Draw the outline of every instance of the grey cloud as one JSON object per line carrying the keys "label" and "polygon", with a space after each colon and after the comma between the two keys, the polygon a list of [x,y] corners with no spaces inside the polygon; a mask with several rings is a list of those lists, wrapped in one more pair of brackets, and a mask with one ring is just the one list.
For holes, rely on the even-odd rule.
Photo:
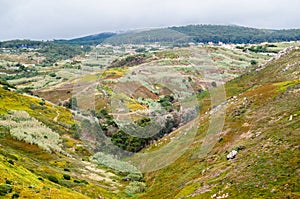
{"label": "grey cloud", "polygon": [[204,0],[113,0],[0,0],[0,40],[19,38],[42,39],[68,38],[106,31],[113,31],[152,27],[193,24],[232,24],[263,28],[300,28],[300,16],[298,11],[300,4],[300,0],[291,0],[287,1],[281,0]]}

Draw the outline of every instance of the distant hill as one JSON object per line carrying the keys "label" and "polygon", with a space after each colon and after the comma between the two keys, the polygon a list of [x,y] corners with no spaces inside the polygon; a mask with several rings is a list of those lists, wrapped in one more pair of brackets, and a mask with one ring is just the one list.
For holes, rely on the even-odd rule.
{"label": "distant hill", "polygon": [[78,38],[76,38],[68,40],[54,40],[55,43],[66,44],[71,44],[88,45],[96,45],[100,43],[101,43],[108,38],[113,36],[117,34],[116,33],[112,33],[108,32],[107,33],[103,33],[92,35],[87,36]]}
{"label": "distant hill", "polygon": [[238,26],[211,25],[187,25],[189,26],[174,27],[168,28],[170,29],[186,35],[190,37],[194,42],[202,42],[204,43],[211,42],[218,43],[216,42],[231,43],[251,43],[270,42],[293,41],[300,40],[300,29],[275,30],[267,29],[260,29]]}
{"label": "distant hill", "polygon": [[191,40],[190,36],[168,28],[159,28],[161,29],[143,30],[126,32],[121,34],[118,34],[105,40],[104,43],[108,43],[117,45],[122,44],[133,44],[152,43],[156,42],[165,43],[185,43],[191,41]]}
{"label": "distant hill", "polygon": [[116,35],[105,40],[106,43],[116,44],[120,44],[131,43],[136,44],[156,42],[167,43],[182,43],[193,42],[200,43],[198,42],[206,43],[211,42],[216,43],[220,42],[227,43],[251,43],[272,42],[295,41],[300,40],[300,29],[272,30],[274,29],[261,29],[229,25],[231,26],[219,25],[187,25],[189,26],[173,27],[156,29],[150,30],[130,32],[125,33]]}
{"label": "distant hill", "polygon": [[[190,42],[201,43],[206,43],[211,42],[216,43],[220,42],[227,43],[251,43],[272,42],[295,41],[300,40],[300,29],[284,29],[280,30],[266,29],[261,29],[238,26],[230,25],[186,25],[188,26],[173,27],[153,29],[129,31],[124,33],[116,33],[108,32],[76,38],[68,40],[56,40],[49,42],[48,40],[46,43],[66,44],[73,45],[97,45],[103,43],[116,45],[125,44],[139,44],[159,42],[159,43],[180,44],[185,44]],[[25,40],[14,40],[12,41],[8,41],[0,42],[0,47],[15,47],[19,48],[26,47],[40,47],[45,45],[46,42]]]}

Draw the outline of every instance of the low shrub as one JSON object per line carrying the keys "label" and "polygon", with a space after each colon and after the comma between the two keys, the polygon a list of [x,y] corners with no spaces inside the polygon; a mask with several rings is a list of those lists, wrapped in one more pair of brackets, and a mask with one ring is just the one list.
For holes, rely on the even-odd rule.
{"label": "low shrub", "polygon": [[131,182],[126,188],[126,192],[130,194],[135,194],[144,192],[146,188],[145,183],[141,182],[139,182],[133,181],[135,182]]}
{"label": "low shrub", "polygon": [[58,183],[59,182],[57,178],[54,176],[48,176],[48,180],[53,181],[51,182]]}
{"label": "low shrub", "polygon": [[63,174],[63,178],[66,180],[70,180],[71,179],[70,175],[67,174]]}
{"label": "low shrub", "polygon": [[103,165],[116,170],[119,171],[129,174],[130,173],[140,173],[138,169],[129,163],[127,162],[116,159],[114,156],[100,152],[99,152],[90,158],[90,160],[99,164],[99,165]]}
{"label": "low shrub", "polygon": [[1,184],[0,187],[0,196],[5,196],[7,194],[12,192],[12,188],[11,185],[5,184]]}
{"label": "low shrub", "polygon": [[19,194],[17,193],[15,193],[12,195],[12,199],[17,198],[19,198]]}
{"label": "low shrub", "polygon": [[129,174],[121,180],[126,181],[136,181],[143,182],[145,181],[142,175],[143,174],[137,173],[131,173]]}
{"label": "low shrub", "polygon": [[81,183],[81,181],[76,179],[75,178],[73,182],[76,183]]}
{"label": "low shrub", "polygon": [[11,164],[11,165],[15,165],[14,164],[13,160],[8,160],[7,162]]}

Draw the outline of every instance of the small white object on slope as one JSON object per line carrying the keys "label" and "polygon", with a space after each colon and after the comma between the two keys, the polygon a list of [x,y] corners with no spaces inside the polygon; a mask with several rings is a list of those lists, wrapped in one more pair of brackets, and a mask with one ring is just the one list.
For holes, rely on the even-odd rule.
{"label": "small white object on slope", "polygon": [[234,159],[238,152],[236,150],[232,150],[227,156],[227,160],[232,159]]}

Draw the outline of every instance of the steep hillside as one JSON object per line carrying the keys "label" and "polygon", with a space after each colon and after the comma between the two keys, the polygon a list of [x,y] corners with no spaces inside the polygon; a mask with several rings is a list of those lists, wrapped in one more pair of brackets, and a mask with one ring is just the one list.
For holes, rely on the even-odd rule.
{"label": "steep hillside", "polygon": [[[22,93],[20,88],[24,83],[6,79],[19,74],[22,63],[15,67],[5,67],[1,69],[8,74],[1,82],[0,93],[0,196],[6,198],[107,198],[283,198],[300,198],[299,165],[300,95],[300,50],[296,47],[290,47],[270,59],[270,55],[251,51],[249,46],[244,49],[231,50],[223,47],[209,47],[205,46],[172,49],[118,57],[107,69],[87,67],[85,63],[98,62],[98,57],[87,58],[80,63],[75,60],[68,65],[86,67],[84,70],[73,68],[68,78],[58,84],[41,87],[36,87],[35,93],[43,98]],[[153,129],[142,128],[158,120],[163,128],[154,129],[157,134],[152,137],[147,136]],[[39,72],[48,73],[52,67],[34,67],[22,72],[32,72],[34,68]],[[56,74],[65,73],[69,70],[58,64]],[[133,133],[145,133],[146,138],[127,133],[128,128]],[[277,51],[287,44],[275,44],[272,48]],[[128,119],[133,126],[122,126]],[[126,154],[126,162],[117,157]],[[226,110],[226,116],[222,117]]]}
{"label": "steep hillside", "polygon": [[[276,60],[271,61],[264,67],[248,73],[225,84],[227,98],[226,102],[221,104],[221,109],[226,107],[226,116],[223,130],[212,136],[216,143],[207,156],[201,156],[202,144],[207,144],[205,139],[209,123],[209,116],[214,110],[210,111],[209,104],[206,98],[202,99],[202,109],[198,120],[199,128],[193,142],[181,157],[166,167],[146,174],[147,191],[141,198],[300,198],[299,178],[300,152],[299,147],[300,139],[300,103],[299,99],[300,95],[300,49],[290,51]],[[156,150],[168,143],[176,138],[176,134],[172,134],[164,138],[169,141],[162,141],[147,150]]]}
{"label": "steep hillside", "polygon": [[79,127],[70,110],[53,104],[49,102],[39,98],[17,93],[13,90],[3,87],[6,89],[0,88],[0,161],[0,194],[1,198],[78,198],[119,198],[125,195],[121,192],[128,183],[122,181],[122,177],[127,174],[119,174],[107,167],[99,166],[90,160],[91,153],[81,140],[78,139],[79,133]]}

